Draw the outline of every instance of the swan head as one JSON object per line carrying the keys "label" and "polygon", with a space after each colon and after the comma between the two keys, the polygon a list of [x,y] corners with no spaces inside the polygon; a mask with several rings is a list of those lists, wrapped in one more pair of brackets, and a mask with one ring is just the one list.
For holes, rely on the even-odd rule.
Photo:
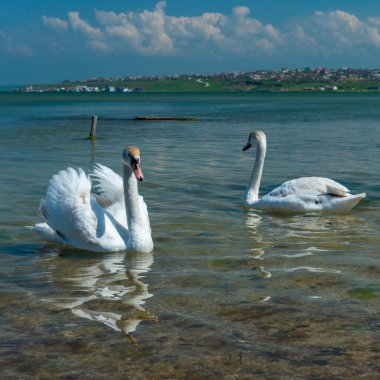
{"label": "swan head", "polygon": [[262,145],[266,145],[266,136],[264,132],[262,131],[252,131],[249,136],[247,144],[244,146],[242,150],[245,151],[251,148],[251,147],[255,147],[258,144]]}
{"label": "swan head", "polygon": [[137,147],[132,146],[130,147],[126,147],[123,151],[122,158],[123,164],[131,168],[132,169],[135,176],[138,181],[143,181],[143,173],[141,168],[140,151]]}

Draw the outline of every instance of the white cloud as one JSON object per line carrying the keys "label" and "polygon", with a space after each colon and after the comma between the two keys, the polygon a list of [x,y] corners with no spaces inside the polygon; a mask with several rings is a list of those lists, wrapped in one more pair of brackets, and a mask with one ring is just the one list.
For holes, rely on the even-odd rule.
{"label": "white cloud", "polygon": [[316,39],[312,36],[312,33],[309,35],[302,26],[298,25],[295,25],[294,29],[290,32],[289,32],[287,36],[287,40],[293,42],[293,44],[298,44],[298,48],[301,47],[303,48],[308,47],[314,49],[316,48],[318,44]]}
{"label": "white cloud", "polygon": [[138,12],[117,13],[112,11],[94,11],[98,25],[94,26],[81,18],[79,12],[72,11],[68,13],[68,22],[60,19],[44,16],[42,20],[46,26],[64,29],[70,25],[74,32],[80,33],[88,39],[87,46],[104,52],[119,51],[135,52],[146,55],[169,55],[187,53],[211,52],[221,54],[231,50],[240,54],[251,51],[269,52],[275,49],[277,44],[282,43],[280,32],[270,24],[266,25],[249,16],[250,11],[248,7],[243,6],[235,7],[230,16],[219,13],[204,13],[199,16],[187,17],[178,17],[166,15],[166,1],[159,1],[153,10],[145,10]]}
{"label": "white cloud", "polygon": [[0,51],[4,51],[7,55],[16,56],[29,57],[33,55],[32,49],[27,45],[23,43],[18,43],[14,41],[11,37],[4,32],[0,30]]}
{"label": "white cloud", "polygon": [[96,26],[81,18],[79,12],[68,12],[68,21],[46,16],[42,18],[44,25],[65,31],[69,25],[74,33],[80,33],[87,41],[87,46],[92,49],[107,53],[116,51],[149,55],[210,55],[225,57],[234,54],[238,57],[267,58],[276,56],[278,58],[294,55],[309,57],[321,55],[330,57],[347,53],[351,54],[355,47],[362,51],[380,47],[380,18],[374,17],[363,21],[353,14],[340,10],[329,12],[318,11],[286,28],[281,29],[272,24],[266,24],[252,16],[247,6],[235,6],[230,14],[214,12],[204,13],[197,16],[172,16],[166,14],[166,1],[159,1],[151,11],[147,9],[137,12],[119,12],[95,10]]}
{"label": "white cloud", "polygon": [[250,12],[249,8],[245,6],[237,6],[233,8],[233,13],[238,16],[245,16],[249,14]]}
{"label": "white cloud", "polygon": [[87,42],[87,44],[92,50],[99,51],[104,53],[108,53],[112,51],[112,48],[105,42],[103,42],[99,40],[91,40]]}
{"label": "white cloud", "polygon": [[369,25],[370,24],[374,26],[380,26],[380,17],[372,17],[368,18]]}
{"label": "white cloud", "polygon": [[59,18],[44,16],[46,15],[42,16],[42,20],[43,24],[57,30],[67,30],[68,26],[68,22]]}
{"label": "white cloud", "polygon": [[366,20],[361,20],[354,15],[340,10],[329,12],[323,12],[319,11],[315,12],[313,17],[304,22],[303,25],[297,25],[291,33],[294,42],[302,44],[320,52],[333,55],[352,54],[351,52],[367,50],[369,53],[371,49],[380,47],[380,19],[373,18]]}
{"label": "white cloud", "polygon": [[104,26],[115,27],[119,25],[126,16],[126,14],[124,13],[116,14],[115,12],[111,11],[96,11],[96,17],[99,23]]}
{"label": "white cloud", "polygon": [[197,43],[204,44],[210,44],[217,43],[221,44],[224,42],[223,27],[225,25],[226,19],[224,15],[217,13],[205,13],[198,17],[167,17],[167,26],[168,32],[176,41],[178,43],[186,44],[189,48],[196,46]]}
{"label": "white cloud", "polygon": [[69,20],[71,25],[74,30],[79,31],[83,33],[91,38],[97,38],[101,36],[102,34],[101,30],[98,28],[93,27],[86,21],[81,19],[79,13],[80,12],[69,12],[68,15]]}
{"label": "white cloud", "polygon": [[108,53],[113,51],[112,47],[107,41],[101,29],[92,26],[85,20],[81,19],[79,12],[69,12],[68,15],[69,21],[72,28],[75,32],[79,32],[83,34],[87,39],[86,45],[91,49],[103,53]]}
{"label": "white cloud", "polygon": [[151,55],[160,54],[166,54],[174,51],[173,41],[166,31],[165,26],[164,2],[158,3],[154,11],[145,10],[140,13],[131,12],[118,14],[111,12],[97,11],[96,16],[98,21],[104,28],[104,32],[110,44],[117,45],[119,49],[129,49],[131,48],[140,53]]}

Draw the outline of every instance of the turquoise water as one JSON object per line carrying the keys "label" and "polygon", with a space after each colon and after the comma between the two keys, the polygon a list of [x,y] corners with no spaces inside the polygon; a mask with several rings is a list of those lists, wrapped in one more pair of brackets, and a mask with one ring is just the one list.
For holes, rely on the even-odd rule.
{"label": "turquoise water", "polygon": [[[380,96],[376,94],[22,94],[0,93],[0,366],[3,378],[103,378],[110,375],[119,379],[288,378],[378,378],[380,367],[379,325],[380,193],[379,175],[380,159]],[[61,169],[71,166],[89,170],[96,161],[121,173],[120,154],[125,145],[140,146],[145,180],[139,188],[148,206],[155,248],[151,255],[86,253],[44,242],[23,227],[40,221],[38,205],[45,192],[49,178]],[[244,206],[243,195],[254,161],[253,151],[241,151],[252,129],[266,131],[268,147],[261,189],[262,195],[288,179],[311,175],[330,177],[349,187],[353,193],[367,192],[367,198],[347,215],[312,215],[278,216],[257,212]],[[198,121],[134,121],[134,116],[195,116]],[[98,116],[97,140],[86,140],[94,114]]]}

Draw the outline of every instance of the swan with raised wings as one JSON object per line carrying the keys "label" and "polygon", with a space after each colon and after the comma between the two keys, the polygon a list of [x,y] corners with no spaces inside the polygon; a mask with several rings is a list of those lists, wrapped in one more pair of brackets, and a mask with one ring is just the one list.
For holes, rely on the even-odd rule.
{"label": "swan with raised wings", "polygon": [[[143,199],[139,194],[137,182],[143,180],[140,158],[140,150],[135,147],[128,147],[123,150],[122,156],[123,178],[105,166],[97,165],[89,178],[81,168],[77,170],[70,168],[61,171],[50,179],[45,198],[41,201],[40,210],[45,222],[29,227],[47,240],[68,245],[80,249],[98,252],[133,250],[139,252],[147,253],[152,251],[153,245],[147,207]],[[91,194],[91,179],[95,180],[94,188],[99,195]]]}
{"label": "swan with raised wings", "polygon": [[259,190],[263,169],[266,152],[266,136],[264,132],[260,131],[252,131],[249,136],[248,142],[242,151],[245,151],[252,147],[257,147],[255,164],[251,176],[249,180],[245,197],[246,203],[253,208],[273,212],[318,212],[322,211],[337,212],[346,212],[352,209],[359,201],[365,197],[365,193],[352,195],[346,187],[333,180],[322,177],[303,177],[287,181],[264,196],[259,199]]}

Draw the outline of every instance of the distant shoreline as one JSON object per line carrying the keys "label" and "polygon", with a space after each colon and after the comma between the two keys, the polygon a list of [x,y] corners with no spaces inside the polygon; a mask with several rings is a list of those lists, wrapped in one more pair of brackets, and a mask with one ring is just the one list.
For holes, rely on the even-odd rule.
{"label": "distant shoreline", "polygon": [[216,91],[184,90],[178,91],[172,90],[148,91],[130,92],[128,93],[104,91],[100,92],[80,92],[62,91],[58,92],[56,91],[23,91],[5,90],[0,88],[0,94],[5,94],[46,95],[53,95],[51,96],[60,95],[89,96],[103,95],[128,96],[128,94],[150,94],[154,95],[165,94],[205,94],[203,95],[212,94],[285,94],[352,94],[373,94],[380,93],[380,85],[379,88],[373,89],[359,89],[354,88],[350,90],[345,89],[329,90],[305,90],[299,89],[267,90],[244,90],[222,91],[224,90]]}
{"label": "distant shoreline", "polygon": [[245,91],[241,90],[231,91],[155,91],[144,91],[137,93],[132,92],[128,94],[122,93],[99,92],[95,93],[87,92],[78,93],[70,92],[51,92],[45,91],[37,92],[5,91],[0,89],[0,95],[4,95],[15,96],[20,95],[42,97],[44,96],[57,97],[61,96],[81,99],[88,98],[94,98],[104,96],[111,98],[128,98],[129,96],[146,95],[153,95],[157,96],[162,95],[206,95],[241,95],[305,95],[307,94],[312,95],[335,95],[337,96],[347,94],[357,95],[362,94],[380,94],[380,90],[348,90],[326,91],[310,91],[302,90],[280,91]]}
{"label": "distant shoreline", "polygon": [[210,74],[194,74],[136,77],[129,76],[124,78],[107,78],[99,77],[76,81],[66,80],[60,83],[52,84],[35,84],[24,86],[0,86],[0,91],[8,88],[5,92],[60,93],[137,93],[143,92],[154,93],[184,93],[188,92],[209,93],[259,93],[268,92],[272,93],[279,92],[341,92],[345,93],[356,92],[380,92],[380,69],[357,69],[345,68],[337,69],[315,68],[296,69],[292,70],[285,68],[280,70],[264,70],[241,73],[237,72]]}

